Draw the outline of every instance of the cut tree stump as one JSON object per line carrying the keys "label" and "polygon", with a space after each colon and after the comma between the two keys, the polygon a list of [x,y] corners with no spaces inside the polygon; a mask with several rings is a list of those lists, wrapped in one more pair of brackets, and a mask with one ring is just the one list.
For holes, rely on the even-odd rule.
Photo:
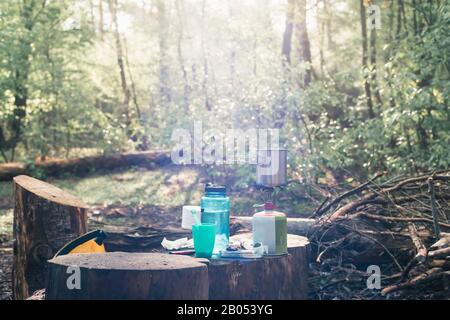
{"label": "cut tree stump", "polygon": [[14,217],[14,250],[13,273],[13,299],[27,299],[34,291],[44,287],[47,273],[46,262],[64,245],[68,242],[87,232],[87,205],[77,198],[56,187],[39,180],[26,176],[16,176],[14,180],[14,196],[15,200]]}
{"label": "cut tree stump", "polygon": [[[209,264],[209,298],[219,300],[230,300],[237,299],[248,300],[293,299],[307,299],[308,289],[308,258],[309,242],[306,237],[288,234],[288,255],[272,256],[266,256],[261,259],[227,259],[211,260]],[[231,237],[231,240],[252,243],[252,233],[243,233]]]}
{"label": "cut tree stump", "polygon": [[[259,259],[197,259],[193,257],[163,253],[135,253],[111,252],[100,254],[74,254],[57,257],[49,261],[49,273],[46,291],[46,299],[105,299],[109,300],[126,299],[234,299],[250,300],[285,299],[307,299],[308,283],[308,263],[307,258],[309,246],[308,240],[302,236],[288,235],[288,255],[269,256]],[[233,236],[231,240],[238,240],[242,242],[252,241],[250,232]],[[79,267],[80,289],[73,288],[75,284],[72,277],[76,272],[74,268],[68,269],[70,267]]]}
{"label": "cut tree stump", "polygon": [[[114,252],[98,254],[72,254],[57,257],[49,261],[49,276],[46,291],[46,300],[80,300],[91,299],[114,300],[172,300],[208,299],[208,273],[207,266],[202,260],[186,256],[181,256],[158,253],[135,253]],[[68,267],[79,267],[80,275],[80,289],[75,288],[69,289],[67,283],[73,281],[69,278],[73,275],[68,273]]]}

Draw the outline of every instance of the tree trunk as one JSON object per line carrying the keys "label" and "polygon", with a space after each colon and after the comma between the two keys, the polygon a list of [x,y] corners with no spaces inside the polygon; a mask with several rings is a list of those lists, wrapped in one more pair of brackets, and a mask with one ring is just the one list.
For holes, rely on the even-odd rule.
{"label": "tree trunk", "polygon": [[311,71],[312,65],[310,43],[307,28],[306,4],[307,0],[299,0],[297,3],[295,22],[295,28],[297,35],[299,43],[298,49],[300,62],[309,64],[301,85],[308,86],[311,81],[312,69]]}
{"label": "tree trunk", "polygon": [[291,50],[292,44],[293,24],[295,4],[295,0],[288,0],[286,11],[285,28],[283,36],[282,50],[282,54],[286,62],[289,64],[291,63]]}
{"label": "tree trunk", "polygon": [[167,62],[168,50],[168,41],[167,43],[168,35],[168,26],[166,4],[164,0],[157,0],[158,17],[159,33],[159,63],[160,97],[161,101],[165,103],[170,102],[171,98],[169,86],[169,74]]}
{"label": "tree trunk", "polygon": [[110,11],[112,21],[116,47],[117,61],[119,69],[120,81],[123,95],[124,95],[122,107],[123,111],[125,115],[125,119],[128,136],[130,136],[130,129],[131,121],[130,116],[129,105],[131,94],[127,82],[124,60],[123,50],[122,43],[119,30],[117,14],[117,0],[109,0],[108,3]]}
{"label": "tree trunk", "polygon": [[[190,257],[157,253],[135,253],[114,252],[110,253],[82,254],[72,254],[57,257],[49,261],[49,276],[46,291],[46,300],[86,300],[90,299],[113,300],[183,300],[208,299],[208,274],[207,265],[203,263],[203,260]],[[72,266],[79,267],[80,273],[80,289],[69,289],[67,285],[69,275],[68,268]]]}
{"label": "tree trunk", "polygon": [[[230,68],[229,66],[230,73],[230,82],[231,94],[234,94],[235,81],[236,71],[236,42],[235,38],[232,34],[231,36],[230,47]],[[234,17],[235,19],[235,14],[232,1],[230,0],[228,2],[228,16],[231,23],[233,23]]]}
{"label": "tree trunk", "polygon": [[101,40],[103,38],[104,30],[104,19],[103,4],[103,0],[99,0],[99,31]]}
{"label": "tree trunk", "polygon": [[371,54],[370,52],[371,60],[371,82],[375,89],[375,97],[378,108],[381,108],[382,101],[378,83],[377,68],[377,32],[375,28],[371,28],[370,39],[370,44]]}
{"label": "tree trunk", "polygon": [[362,43],[362,63],[364,82],[364,86],[368,111],[369,118],[375,118],[370,84],[368,72],[368,41],[367,28],[366,13],[366,9],[364,5],[364,0],[360,0],[360,17],[361,21]]}
{"label": "tree trunk", "polygon": [[205,106],[207,111],[211,111],[211,105],[209,100],[208,83],[209,74],[208,73],[208,59],[206,49],[206,25],[205,21],[206,15],[206,0],[202,0],[201,15],[201,46],[203,61],[203,70],[204,74],[202,84],[202,89],[204,93],[205,99]]}
{"label": "tree trunk", "polygon": [[19,176],[14,178],[14,195],[15,199],[14,220],[14,250],[13,273],[13,299],[26,299],[36,290],[44,287],[47,273],[46,262],[64,245],[68,242],[87,232],[87,205],[77,198],[49,184],[27,176]]}
{"label": "tree trunk", "polygon": [[19,46],[20,50],[15,58],[13,75],[14,95],[14,105],[15,107],[13,111],[14,116],[11,122],[12,135],[7,144],[11,149],[11,154],[10,161],[14,161],[16,148],[21,139],[23,122],[26,116],[27,110],[28,93],[27,84],[29,75],[30,63],[30,57],[32,54],[32,46],[30,37],[34,27],[34,20],[35,2],[26,2],[21,7],[20,16],[23,26],[28,34],[19,38]]}
{"label": "tree trunk", "polygon": [[178,20],[178,27],[177,50],[177,54],[183,80],[183,97],[184,109],[186,113],[189,111],[189,102],[190,88],[188,80],[187,72],[183,55],[182,45],[184,38],[184,23],[183,25],[184,13],[183,8],[184,8],[182,0],[175,0],[175,4]]}
{"label": "tree trunk", "polygon": [[332,24],[332,15],[333,9],[330,10],[328,0],[323,0],[324,10],[326,17],[326,25],[328,45],[328,49],[332,51],[335,49],[335,42],[332,36],[332,31],[333,33],[331,22]]}

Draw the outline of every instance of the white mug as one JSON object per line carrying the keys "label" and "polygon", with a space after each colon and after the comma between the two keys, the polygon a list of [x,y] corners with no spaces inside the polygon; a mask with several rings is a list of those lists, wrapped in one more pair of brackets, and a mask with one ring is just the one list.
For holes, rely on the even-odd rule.
{"label": "white mug", "polygon": [[189,205],[187,206],[183,206],[182,211],[182,223],[181,227],[184,229],[188,229],[190,230],[192,229],[192,225],[196,223],[195,222],[193,215],[193,211],[199,220],[197,221],[201,221],[201,210],[200,206],[195,206]]}

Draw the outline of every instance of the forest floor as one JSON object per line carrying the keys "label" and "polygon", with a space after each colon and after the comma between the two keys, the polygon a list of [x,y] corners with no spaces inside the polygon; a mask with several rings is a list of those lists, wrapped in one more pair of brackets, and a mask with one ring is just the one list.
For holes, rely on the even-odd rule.
{"label": "forest floor", "polygon": [[[179,227],[181,223],[181,207],[186,204],[198,204],[209,176],[203,168],[172,166],[167,166],[151,170],[139,168],[118,169],[110,172],[99,172],[82,177],[68,176],[64,178],[54,178],[45,180],[79,197],[90,206],[88,213],[88,224],[90,229],[101,228],[105,226],[136,227],[140,226],[164,228],[169,227]],[[331,257],[320,263],[310,263],[310,299],[386,299],[379,290],[367,289],[367,277],[366,266],[359,266],[343,261],[341,256],[336,263]],[[12,182],[0,182],[0,300],[12,299],[11,284],[11,275],[13,255],[12,248],[13,197]],[[276,201],[282,211],[290,217],[309,217],[320,204],[320,198],[316,199],[306,196],[308,186],[296,184],[276,194]],[[216,178],[216,182],[227,185],[232,202],[231,215],[251,216],[254,211],[253,205],[263,202],[264,194],[238,181],[222,181]],[[415,290],[408,293],[390,295],[395,299],[450,299],[446,291],[439,293],[432,290],[428,293]],[[390,281],[392,264],[379,265],[386,273],[383,281]],[[343,248],[343,252],[350,248]],[[336,241],[330,242],[333,246]]]}

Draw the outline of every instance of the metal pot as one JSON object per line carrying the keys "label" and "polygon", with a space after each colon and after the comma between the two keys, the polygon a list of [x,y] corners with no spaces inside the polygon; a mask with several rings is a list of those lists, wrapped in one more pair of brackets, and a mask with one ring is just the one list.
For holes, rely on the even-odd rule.
{"label": "metal pot", "polygon": [[285,185],[287,182],[287,150],[283,149],[262,149],[257,151],[257,168],[256,173],[257,179],[256,184],[259,186],[269,187],[271,188]]}

